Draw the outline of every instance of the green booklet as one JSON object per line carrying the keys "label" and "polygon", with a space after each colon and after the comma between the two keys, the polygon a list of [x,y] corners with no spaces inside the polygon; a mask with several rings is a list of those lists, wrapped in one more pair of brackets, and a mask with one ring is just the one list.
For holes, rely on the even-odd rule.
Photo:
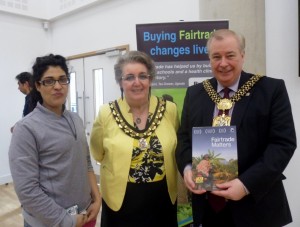
{"label": "green booklet", "polygon": [[218,126],[216,127],[193,127],[192,132],[192,165],[193,177],[198,189],[202,188],[208,191],[218,190],[215,184],[226,182],[237,178],[238,174],[237,140],[236,133],[236,126]]}

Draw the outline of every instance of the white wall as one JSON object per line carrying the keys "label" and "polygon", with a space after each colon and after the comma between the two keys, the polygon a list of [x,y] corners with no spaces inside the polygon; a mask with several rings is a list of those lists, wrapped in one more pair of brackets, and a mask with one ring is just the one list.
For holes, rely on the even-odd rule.
{"label": "white wall", "polygon": [[299,178],[300,168],[299,164],[300,160],[299,148],[300,132],[300,107],[299,103],[300,91],[299,62],[299,42],[298,31],[299,27],[298,20],[298,0],[266,0],[266,51],[267,75],[284,79],[289,93],[295,123],[296,131],[298,138],[298,147],[284,174],[285,174],[288,179],[284,182],[294,221],[289,227],[300,227],[300,198],[299,194],[300,190]]}
{"label": "white wall", "polygon": [[147,1],[143,0],[115,0],[113,1],[107,1],[86,10],[77,14],[68,16],[52,23],[51,27],[53,31],[52,47],[55,52],[62,52],[66,55],[70,55],[97,50],[125,44],[130,44],[130,49],[136,49],[136,38],[135,25],[143,23],[176,22],[180,20],[195,21],[199,20],[199,5],[198,0],[189,0],[188,4],[183,0],[166,0],[162,1],[158,0]]}
{"label": "white wall", "polygon": [[[183,0],[166,0],[162,1],[158,0],[149,1],[143,0],[117,0],[113,1],[107,1],[79,13],[65,17],[50,24],[52,32],[52,48],[54,52],[61,53],[66,56],[74,55],[87,52],[109,48],[122,45],[128,44],[131,50],[136,50],[136,24],[167,22],[178,22],[179,20],[192,21],[197,21],[199,13],[199,5],[198,0],[189,0],[189,5]],[[107,89],[104,97],[118,97],[120,93],[119,86],[118,89]],[[116,84],[113,74],[109,84]]]}
{"label": "white wall", "polygon": [[30,67],[36,56],[38,56],[47,50],[47,37],[39,21],[31,19],[15,16],[0,12],[0,30],[1,32],[0,51],[1,87],[0,92],[0,96],[2,99],[2,104],[0,110],[0,172],[0,184],[12,181],[11,178],[8,163],[8,158],[7,154],[11,135],[10,128],[17,120],[21,118],[23,109],[25,96],[17,90],[17,82],[14,77],[21,72],[31,70]]}

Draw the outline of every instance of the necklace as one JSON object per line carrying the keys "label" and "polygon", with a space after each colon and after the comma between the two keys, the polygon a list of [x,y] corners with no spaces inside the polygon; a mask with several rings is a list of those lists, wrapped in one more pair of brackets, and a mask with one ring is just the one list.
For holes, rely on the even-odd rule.
{"label": "necklace", "polygon": [[111,110],[113,116],[120,129],[126,134],[131,137],[135,139],[138,139],[139,143],[139,148],[142,150],[146,149],[149,147],[147,142],[146,139],[147,138],[152,135],[152,134],[157,128],[159,126],[164,115],[165,110],[166,106],[166,101],[161,98],[157,98],[158,102],[154,113],[148,126],[145,130],[138,130],[134,127],[133,127],[126,121],[121,112],[118,104],[117,100],[109,103],[109,106]]}
{"label": "necklace", "polygon": [[[132,111],[131,109],[131,111],[133,115],[133,119],[135,116],[135,121],[134,119],[135,124],[139,125],[139,123],[140,125],[142,121],[141,117],[143,117],[145,112],[145,111],[140,112],[140,114],[134,114]],[[136,115],[140,115],[141,116],[136,116]],[[148,111],[148,108],[147,109]]]}
{"label": "necklace", "polygon": [[231,118],[230,116],[226,115],[225,114],[225,110],[230,110],[233,106],[233,104],[241,99],[254,85],[257,81],[263,77],[263,75],[253,75],[246,83],[242,85],[242,86],[232,97],[228,99],[226,98],[222,99],[220,95],[215,91],[208,79],[203,82],[203,85],[206,91],[212,100],[216,105],[218,109],[223,111],[223,114],[219,116],[214,117],[212,126],[230,126]]}

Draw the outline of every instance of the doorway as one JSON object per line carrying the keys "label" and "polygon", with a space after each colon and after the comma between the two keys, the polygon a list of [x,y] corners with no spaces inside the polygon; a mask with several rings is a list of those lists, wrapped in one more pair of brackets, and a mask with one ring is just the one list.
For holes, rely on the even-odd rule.
{"label": "doorway", "polygon": [[[71,79],[67,107],[70,111],[78,113],[82,120],[85,128],[88,144],[90,140],[90,135],[94,121],[102,104],[107,103],[116,99],[120,96],[120,89],[115,80],[114,73],[114,65],[116,62],[118,57],[123,54],[128,50],[128,45],[121,48],[115,48],[99,51],[78,55],[67,58]],[[92,158],[92,163],[96,174],[98,175],[100,171],[100,164],[98,163]]]}

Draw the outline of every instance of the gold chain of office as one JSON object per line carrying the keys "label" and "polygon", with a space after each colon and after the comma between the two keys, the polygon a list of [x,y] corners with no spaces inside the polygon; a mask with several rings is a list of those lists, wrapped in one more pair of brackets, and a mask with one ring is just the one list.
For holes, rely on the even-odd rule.
{"label": "gold chain of office", "polygon": [[216,103],[217,107],[222,110],[226,109],[230,109],[234,103],[240,100],[254,85],[257,81],[263,77],[263,75],[254,75],[239,89],[238,90],[229,100],[227,98],[226,100],[230,102],[230,104],[227,108],[227,106],[224,102],[225,105],[223,105],[222,100],[224,100],[215,90],[212,86],[208,79],[203,82],[203,85],[206,91],[212,100],[212,101]]}
{"label": "gold chain of office", "polygon": [[150,136],[156,130],[162,119],[166,108],[166,101],[161,98],[158,98],[158,103],[155,111],[150,122],[150,126],[145,130],[138,132],[135,127],[132,126],[126,121],[119,108],[117,101],[112,102],[108,103],[114,118],[120,129],[124,131],[124,133],[133,138],[138,139],[146,138]]}

